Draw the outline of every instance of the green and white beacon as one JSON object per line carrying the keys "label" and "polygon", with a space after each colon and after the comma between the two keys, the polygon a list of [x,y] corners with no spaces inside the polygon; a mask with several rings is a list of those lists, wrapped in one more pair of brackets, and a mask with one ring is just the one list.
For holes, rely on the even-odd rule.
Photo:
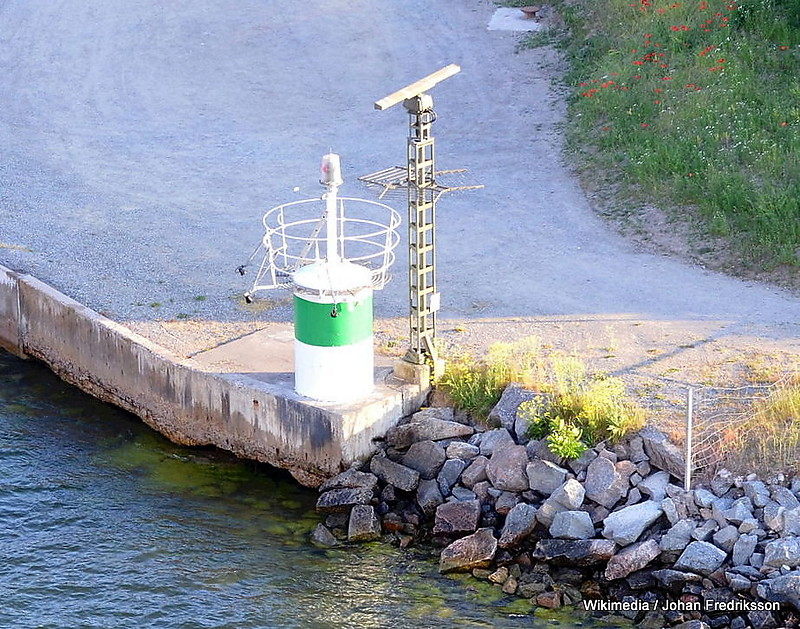
{"label": "green and white beacon", "polygon": [[[398,243],[399,214],[384,204],[366,200],[340,197],[337,192],[343,182],[339,155],[331,153],[322,157],[320,183],[327,189],[321,198],[285,204],[267,212],[264,217],[265,235],[261,244],[266,253],[250,295],[256,290],[284,286],[292,288],[294,305],[294,339],[295,389],[298,394],[319,401],[345,403],[367,397],[374,388],[373,292],[388,283],[388,270],[394,260],[394,249]],[[359,211],[353,216],[345,216],[345,205]]]}

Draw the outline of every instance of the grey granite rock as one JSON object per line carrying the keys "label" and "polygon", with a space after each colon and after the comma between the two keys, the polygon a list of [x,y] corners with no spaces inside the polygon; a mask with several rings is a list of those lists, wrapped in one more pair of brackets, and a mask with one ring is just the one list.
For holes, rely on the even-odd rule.
{"label": "grey granite rock", "polygon": [[711,508],[713,501],[718,497],[712,492],[703,488],[698,488],[694,490],[694,496],[695,502],[698,507],[705,508]]}
{"label": "grey granite rock", "polygon": [[800,507],[792,509],[788,509],[784,513],[783,529],[782,534],[784,536],[800,536]]}
{"label": "grey granite rock", "polygon": [[345,512],[349,511],[353,506],[358,505],[369,504],[374,496],[373,490],[369,488],[358,487],[356,488],[348,488],[332,489],[321,494],[318,499],[316,505],[316,510],[322,513]]}
{"label": "grey granite rock", "polygon": [[690,571],[707,577],[721,566],[727,557],[727,553],[711,543],[699,541],[695,541],[690,543],[680,556],[674,565],[674,569],[678,571]]}
{"label": "grey granite rock", "polygon": [[586,471],[586,470],[593,460],[597,458],[597,452],[593,449],[587,449],[579,458],[572,460],[567,463],[568,467],[576,474]]}
{"label": "grey granite rock", "polygon": [[431,440],[423,440],[412,444],[408,449],[402,460],[403,465],[419,472],[421,478],[426,479],[432,479],[436,477],[443,465],[446,459],[445,450],[438,444]]}
{"label": "grey granite rock", "polygon": [[529,536],[536,526],[536,515],[537,509],[532,505],[525,503],[519,503],[507,514],[499,542],[500,548],[508,548],[516,545]]}
{"label": "grey granite rock", "polygon": [[425,514],[429,516],[435,513],[437,507],[444,503],[444,498],[440,490],[439,484],[434,480],[421,480],[418,485],[416,498],[417,503]]}
{"label": "grey granite rock", "polygon": [[459,459],[468,462],[475,458],[480,452],[478,447],[467,442],[461,441],[453,441],[446,447],[446,455],[448,459]]}
{"label": "grey granite rock", "polygon": [[641,491],[643,495],[648,496],[653,500],[659,502],[666,497],[666,488],[669,483],[670,477],[669,473],[662,470],[654,473],[638,483],[637,488]]}
{"label": "grey granite rock", "polygon": [[553,521],[549,529],[550,535],[555,538],[576,540],[594,538],[595,530],[590,515],[584,511],[562,511],[555,514]]}
{"label": "grey granite rock", "polygon": [[771,498],[776,502],[788,510],[795,509],[800,507],[800,502],[794,494],[789,488],[782,486],[774,486],[771,491]]}
{"label": "grey granite rock", "polygon": [[510,510],[520,502],[519,493],[503,491],[495,500],[494,511],[500,515],[507,515]]}
{"label": "grey granite rock", "polygon": [[785,565],[791,568],[800,566],[800,538],[794,537],[775,540],[766,543],[764,549],[765,556],[764,561],[765,566],[781,567]]}
{"label": "grey granite rock", "polygon": [[438,506],[435,513],[435,521],[433,531],[434,534],[447,534],[449,535],[467,533],[471,533],[477,530],[481,511],[480,501],[476,500],[462,501],[448,502]]}
{"label": "grey granite rock", "polygon": [[338,545],[338,541],[328,528],[321,523],[318,523],[311,536],[311,541],[314,545],[324,547],[330,547]]}
{"label": "grey granite rock", "polygon": [[537,513],[537,518],[544,525],[549,528],[556,513],[569,510],[576,510],[582,505],[585,494],[584,487],[577,481],[573,479],[569,479],[562,486],[555,490],[547,500],[542,504]]}
{"label": "grey granite rock", "polygon": [[753,506],[751,500],[746,497],[734,501],[734,502],[730,508],[724,511],[724,515],[727,521],[738,526],[744,521],[753,517]]}
{"label": "grey granite rock", "polygon": [[508,446],[515,446],[516,444],[508,430],[503,427],[488,431],[483,434],[480,445],[480,454],[487,457],[491,457],[496,449],[498,450]]}
{"label": "grey granite rock", "polygon": [[455,541],[445,548],[441,553],[439,569],[441,573],[445,573],[461,571],[467,571],[477,568],[484,568],[489,566],[497,551],[498,543],[490,526],[480,529],[473,534]]}
{"label": "grey granite rock", "polygon": [[549,496],[566,481],[567,470],[549,461],[537,459],[528,464],[526,468],[530,489],[546,496]]}
{"label": "grey granite rock", "polygon": [[727,553],[731,552],[740,535],[736,526],[732,525],[727,525],[716,532],[712,537],[713,543]]}
{"label": "grey granite rock", "polygon": [[749,561],[756,548],[758,541],[757,536],[745,534],[740,536],[734,545],[732,552],[732,557],[731,562],[733,566],[741,566],[749,563]]}
{"label": "grey granite rock", "polygon": [[359,471],[354,468],[351,468],[327,480],[317,489],[321,493],[334,489],[354,489],[359,488],[373,491],[377,488],[378,478],[373,474]]}
{"label": "grey granite rock", "polygon": [[659,544],[662,551],[667,552],[683,551],[690,542],[692,538],[692,534],[696,528],[696,523],[692,520],[686,519],[678,522],[667,531],[662,537]]}
{"label": "grey granite rock", "polygon": [[352,542],[359,542],[375,540],[380,538],[381,532],[381,526],[374,508],[370,505],[355,505],[351,511],[349,521],[347,539]]}
{"label": "grey granite rock", "polygon": [[788,604],[794,607],[795,611],[800,611],[800,571],[796,570],[782,575],[762,581],[757,586],[757,590],[758,596],[764,600]]}
{"label": "grey granite rock", "polygon": [[635,542],[648,527],[652,524],[662,515],[663,511],[660,504],[653,501],[645,501],[613,512],[605,519],[602,533],[603,537],[611,539],[621,546],[626,546]]}
{"label": "grey granite rock", "polygon": [[611,540],[592,539],[588,540],[564,540],[548,538],[538,541],[531,557],[538,561],[550,562],[555,565],[566,565],[584,567],[606,562],[614,555],[618,546]]}
{"label": "grey granite rock", "polygon": [[440,490],[443,495],[449,495],[453,486],[457,483],[462,473],[466,467],[466,462],[461,459],[456,458],[452,459],[447,459],[444,463],[436,479],[439,485]]}
{"label": "grey granite rock", "polygon": [[587,498],[607,508],[611,508],[622,498],[627,494],[628,482],[617,470],[613,462],[602,456],[598,456],[588,467],[586,471],[586,479],[584,485]]}
{"label": "grey granite rock", "polygon": [[745,496],[749,497],[755,507],[764,507],[770,499],[770,492],[766,485],[761,481],[756,480],[754,481],[747,481],[742,484]]}
{"label": "grey granite rock", "polygon": [[614,580],[626,577],[632,573],[645,567],[654,559],[659,556],[660,552],[658,543],[653,540],[647,540],[647,541],[634,544],[622,549],[621,551],[609,559],[604,575],[607,580]]}
{"label": "grey granite rock", "polygon": [[420,418],[420,414],[415,414],[416,420],[409,423],[396,426],[387,431],[386,440],[388,445],[398,449],[405,448],[416,442],[427,440],[435,441],[469,436],[474,433],[474,428],[457,422],[444,420],[429,416]]}
{"label": "grey granite rock", "polygon": [[419,482],[420,477],[419,472],[392,461],[385,457],[375,456],[370,460],[370,470],[380,479],[384,482],[392,485],[404,491],[410,492],[415,490]]}
{"label": "grey granite rock", "polygon": [[783,531],[785,523],[785,514],[786,508],[775,502],[770,501],[763,509],[762,520],[769,530],[779,533]]}
{"label": "grey granite rock", "polygon": [[685,469],[685,461],[683,453],[677,446],[669,441],[665,434],[652,427],[647,426],[638,433],[642,439],[645,452],[649,458],[650,463],[657,468],[668,472],[680,480],[684,479]]}
{"label": "grey granite rock", "polygon": [[454,486],[452,490],[452,496],[455,500],[460,501],[465,501],[474,500],[477,498],[477,494],[475,492],[460,486]]}
{"label": "grey granite rock", "polygon": [[505,388],[498,402],[489,413],[488,420],[491,424],[503,427],[519,438],[519,436],[515,429],[518,408],[521,403],[542,395],[524,388],[521,383],[510,383]]}
{"label": "grey granite rock", "polygon": [[476,483],[487,480],[486,467],[489,459],[481,454],[470,463],[462,473],[461,478],[461,483],[468,488],[472,488]]}
{"label": "grey granite rock", "polygon": [[486,475],[494,487],[505,491],[514,491],[521,492],[529,489],[529,483],[526,471],[528,460],[527,452],[525,446],[509,445],[505,445],[501,447],[495,446],[492,456],[486,466]]}

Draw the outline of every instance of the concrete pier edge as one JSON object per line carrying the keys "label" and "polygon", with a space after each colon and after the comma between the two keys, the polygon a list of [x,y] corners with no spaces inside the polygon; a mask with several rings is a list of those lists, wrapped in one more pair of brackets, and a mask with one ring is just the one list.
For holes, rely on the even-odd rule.
{"label": "concrete pier edge", "polygon": [[292,389],[259,380],[245,373],[206,372],[193,360],[179,357],[125,327],[70,298],[32,276],[16,272],[0,265],[0,346],[18,356],[37,359],[48,365],[58,376],[96,398],[130,411],[176,444],[212,446],[289,471],[302,484],[313,488],[354,463],[365,459],[375,450],[374,440],[379,439],[402,418],[419,409],[429,393],[428,383],[402,381],[388,369],[376,369],[376,390],[364,400],[348,404],[330,404],[302,398]]}

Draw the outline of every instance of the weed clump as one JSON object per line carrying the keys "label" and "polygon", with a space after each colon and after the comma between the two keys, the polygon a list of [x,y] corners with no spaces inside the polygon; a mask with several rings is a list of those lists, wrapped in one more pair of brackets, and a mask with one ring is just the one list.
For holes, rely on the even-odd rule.
{"label": "weed clump", "polygon": [[518,415],[528,422],[528,436],[537,439],[547,438],[551,452],[565,459],[578,458],[588,446],[604,440],[617,441],[628,433],[639,429],[644,425],[645,411],[628,397],[622,379],[600,375],[588,376],[583,363],[573,358],[553,358],[552,363],[551,379],[540,386],[545,395],[522,403],[517,411]]}
{"label": "weed clump", "polygon": [[528,436],[537,439],[546,438],[552,452],[563,459],[578,458],[587,447],[604,440],[615,441],[644,425],[645,411],[628,397],[623,380],[603,375],[589,375],[584,362],[574,357],[557,355],[545,356],[537,342],[530,338],[526,344],[499,344],[492,347],[485,358],[478,360],[469,355],[463,354],[448,358],[445,372],[438,384],[452,399],[455,406],[470,413],[476,419],[484,421],[509,382],[517,382],[543,394],[521,404],[516,415],[528,421]]}

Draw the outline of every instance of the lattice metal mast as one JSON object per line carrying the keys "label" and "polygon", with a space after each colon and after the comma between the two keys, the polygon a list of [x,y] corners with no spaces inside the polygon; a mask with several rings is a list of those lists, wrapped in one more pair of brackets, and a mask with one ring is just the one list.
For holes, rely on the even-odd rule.
{"label": "lattice metal mast", "polygon": [[410,348],[405,359],[416,364],[423,364],[429,359],[435,361],[437,357],[435,344],[436,322],[436,312],[439,308],[439,297],[436,280],[435,223],[435,141],[431,133],[435,115],[432,106],[432,98],[424,94],[405,100],[404,105],[409,113],[409,134],[407,148],[409,232],[409,254]]}
{"label": "lattice metal mast", "polygon": [[402,102],[409,114],[409,134],[407,147],[408,208],[409,224],[409,259],[410,346],[404,360],[416,364],[430,363],[434,367],[438,357],[435,343],[436,327],[436,313],[439,309],[440,299],[436,284],[435,207],[437,196],[435,176],[435,144],[432,132],[432,124],[436,118],[433,108],[433,99],[425,91],[460,71],[460,66],[450,65],[376,102],[374,108],[382,110]]}

